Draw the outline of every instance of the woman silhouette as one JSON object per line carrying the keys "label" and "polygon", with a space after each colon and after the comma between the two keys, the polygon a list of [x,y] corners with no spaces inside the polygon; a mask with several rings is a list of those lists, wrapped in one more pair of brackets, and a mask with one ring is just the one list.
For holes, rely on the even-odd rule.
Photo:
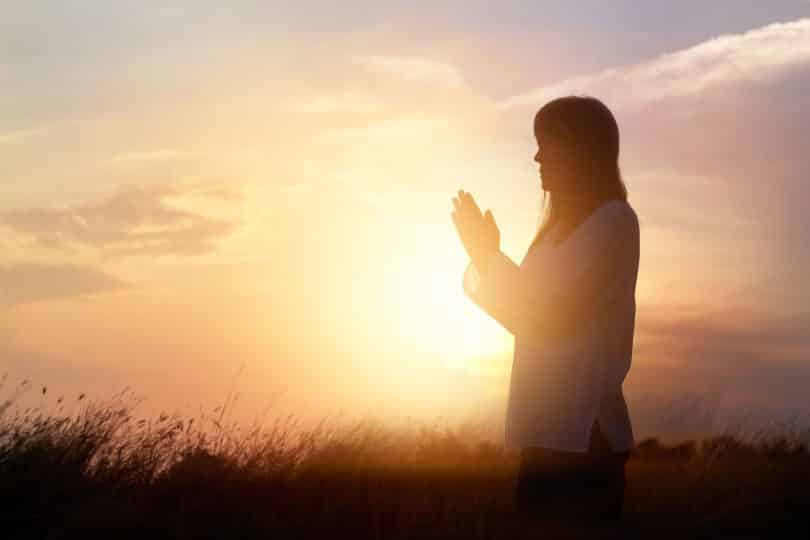
{"label": "woman silhouette", "polygon": [[464,274],[463,287],[469,297],[514,335],[515,343],[505,427],[505,448],[520,450],[520,464],[515,490],[516,509],[535,515],[602,521],[621,518],[625,481],[625,464],[635,443],[621,384],[630,368],[635,320],[635,291],[639,257],[639,225],[635,211],[630,207],[618,165],[619,131],[613,114],[596,98],[571,96],[547,102],[534,117],[534,132],[538,146],[536,156],[544,193],[545,217],[520,266],[500,251],[500,234],[491,211],[482,214],[472,195],[461,190],[454,199],[453,221],[471,260]]}

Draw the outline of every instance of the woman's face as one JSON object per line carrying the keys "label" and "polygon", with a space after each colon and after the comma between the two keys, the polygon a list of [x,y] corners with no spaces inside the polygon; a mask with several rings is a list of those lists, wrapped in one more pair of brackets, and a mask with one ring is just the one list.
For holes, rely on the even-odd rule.
{"label": "woman's face", "polygon": [[564,190],[565,186],[564,180],[566,171],[570,172],[569,153],[567,149],[560,140],[553,137],[544,137],[542,141],[536,137],[538,148],[533,160],[538,163],[542,189],[547,192]]}

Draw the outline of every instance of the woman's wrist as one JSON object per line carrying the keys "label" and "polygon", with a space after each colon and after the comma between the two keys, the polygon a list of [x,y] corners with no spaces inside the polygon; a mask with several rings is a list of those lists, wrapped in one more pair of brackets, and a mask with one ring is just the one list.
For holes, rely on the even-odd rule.
{"label": "woman's wrist", "polygon": [[497,249],[491,249],[478,254],[473,258],[473,262],[481,276],[485,275],[488,271],[489,267],[494,256],[499,250]]}

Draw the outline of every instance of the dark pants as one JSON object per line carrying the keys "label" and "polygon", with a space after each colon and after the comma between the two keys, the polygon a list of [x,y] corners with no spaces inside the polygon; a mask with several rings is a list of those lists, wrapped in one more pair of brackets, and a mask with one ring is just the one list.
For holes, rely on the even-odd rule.
{"label": "dark pants", "polygon": [[600,430],[597,420],[592,429],[588,453],[567,452],[537,447],[529,447],[522,450],[515,492],[515,505],[518,511],[533,517],[549,517],[591,523],[601,523],[618,520],[621,516],[626,482],[624,468],[631,452],[614,452]]}

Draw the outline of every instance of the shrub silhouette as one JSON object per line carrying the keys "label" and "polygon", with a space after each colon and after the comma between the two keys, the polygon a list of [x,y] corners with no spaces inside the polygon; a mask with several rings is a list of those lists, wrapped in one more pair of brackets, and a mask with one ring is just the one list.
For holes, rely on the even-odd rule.
{"label": "shrub silhouette", "polygon": [[[164,414],[152,419],[133,417],[133,404],[120,396],[107,402],[90,402],[82,396],[77,413],[48,415],[39,410],[14,411],[9,403],[0,412],[0,520],[8,538],[124,538],[321,537],[326,534],[358,538],[523,538],[560,535],[591,537],[597,532],[570,524],[528,519],[513,512],[511,497],[519,458],[491,441],[477,439],[467,430],[424,426],[415,432],[398,431],[368,422],[338,427],[321,424],[311,430],[296,429],[294,418],[278,419],[271,425],[240,426],[227,423],[221,407],[213,414],[190,419]],[[804,523],[810,500],[805,486],[810,473],[809,452],[795,431],[752,440],[729,434],[664,446],[657,438],[644,439],[634,448],[627,469],[628,485],[621,537],[709,537],[721,533],[740,536],[740,527],[776,538]]]}

